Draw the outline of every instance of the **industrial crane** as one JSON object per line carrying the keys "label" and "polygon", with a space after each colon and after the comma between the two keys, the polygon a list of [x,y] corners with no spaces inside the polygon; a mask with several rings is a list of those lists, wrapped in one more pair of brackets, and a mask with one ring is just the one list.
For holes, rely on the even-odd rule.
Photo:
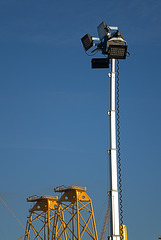
{"label": "industrial crane", "polygon": [[[115,60],[120,61],[117,59],[126,59],[127,53],[127,44],[122,34],[119,32],[118,27],[114,27],[108,26],[104,21],[97,27],[99,38],[93,37],[89,34],[86,34],[81,40],[83,44],[84,48],[86,52],[93,47],[96,48],[90,52],[93,53],[100,51],[104,56],[104,58],[93,58],[91,62],[92,62],[92,68],[108,68],[111,64],[111,73],[109,73],[110,83],[110,110],[109,108],[108,113],[110,124],[110,149],[108,149],[110,174],[110,188],[108,193],[110,200],[110,205],[106,212],[105,219],[103,227],[101,234],[101,240],[103,240],[105,234],[107,222],[109,216],[110,228],[109,240],[126,240],[127,238],[126,226],[123,225],[122,204],[122,195],[121,172],[120,144],[119,117],[119,77],[117,80],[117,110],[116,107],[116,95],[115,64]],[[119,167],[119,179],[118,177],[117,170]],[[119,193],[120,195],[120,209],[119,206]],[[118,140],[116,139],[116,135],[118,136]],[[119,190],[118,187],[118,181],[119,183]]]}

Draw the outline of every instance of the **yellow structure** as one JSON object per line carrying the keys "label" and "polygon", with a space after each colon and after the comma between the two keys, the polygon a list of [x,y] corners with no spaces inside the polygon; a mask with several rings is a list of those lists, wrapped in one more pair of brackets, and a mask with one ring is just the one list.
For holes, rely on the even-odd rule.
{"label": "yellow structure", "polygon": [[53,233],[53,240],[67,240],[69,239],[74,240],[89,239],[98,240],[96,227],[93,209],[92,204],[92,202],[90,198],[87,194],[86,192],[86,188],[76,187],[78,186],[66,187],[62,186],[62,187],[55,188],[54,191],[57,192],[61,193],[62,195],[58,201],[58,209],[54,224],[55,230]]}
{"label": "yellow structure", "polygon": [[55,192],[60,192],[61,196],[58,200],[58,197],[44,196],[40,197],[34,196],[27,198],[27,202],[33,203],[33,207],[29,210],[29,214],[26,226],[25,234],[17,240],[23,239],[26,240],[78,240],[87,239],[98,240],[96,227],[94,215],[93,211],[92,202],[90,198],[86,192],[86,188],[77,187],[73,186],[71,187],[67,187],[61,186],[61,187],[54,188]]}
{"label": "yellow structure", "polygon": [[120,239],[123,240],[127,240],[127,229],[126,225],[120,225]]}
{"label": "yellow structure", "polygon": [[37,239],[46,240],[51,240],[52,238],[53,231],[54,227],[53,224],[57,209],[58,209],[58,205],[57,203],[58,197],[44,196],[40,197],[36,196],[31,197],[27,198],[27,202],[33,202],[33,207],[29,210],[29,214],[26,226],[26,230],[25,235],[18,239],[22,239],[24,236],[24,240],[39,240]]}

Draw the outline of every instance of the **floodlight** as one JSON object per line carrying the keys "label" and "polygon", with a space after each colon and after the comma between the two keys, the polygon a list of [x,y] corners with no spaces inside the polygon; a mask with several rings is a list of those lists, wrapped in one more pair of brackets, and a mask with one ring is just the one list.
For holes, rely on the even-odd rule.
{"label": "floodlight", "polygon": [[108,40],[108,46],[113,45],[124,45],[125,42],[126,44],[126,41],[121,38],[122,37],[114,38],[115,37],[111,38],[112,39]]}
{"label": "floodlight", "polygon": [[91,62],[92,64],[92,68],[109,68],[109,59],[107,58],[93,58]]}
{"label": "floodlight", "polygon": [[91,35],[90,34],[86,34],[85,36],[81,38],[82,43],[86,51],[90,49],[93,45],[93,41]]}
{"label": "floodlight", "polygon": [[118,31],[113,34],[110,34],[108,40],[108,46],[111,45],[123,45],[127,42],[124,40],[124,36],[117,30]]}
{"label": "floodlight", "polygon": [[110,45],[108,48],[108,57],[111,59],[126,59],[127,49],[127,45]]}
{"label": "floodlight", "polygon": [[108,34],[108,28],[105,22],[102,22],[97,28],[98,34],[101,41],[105,36],[109,35]]}

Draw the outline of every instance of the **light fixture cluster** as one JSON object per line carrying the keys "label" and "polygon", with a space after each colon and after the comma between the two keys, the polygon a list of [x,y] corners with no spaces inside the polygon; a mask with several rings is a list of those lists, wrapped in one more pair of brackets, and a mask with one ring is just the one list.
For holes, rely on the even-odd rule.
{"label": "light fixture cluster", "polygon": [[127,51],[127,45],[122,34],[118,31],[118,27],[113,27],[109,26],[104,22],[102,22],[97,28],[99,38],[92,37],[90,34],[86,34],[81,40],[85,50],[86,52],[94,46],[96,47],[92,52],[92,53],[96,51],[97,50],[101,51],[103,55],[107,55],[108,57],[108,61],[106,58],[103,62],[103,59],[92,59],[92,68],[105,68],[100,66],[105,66],[105,67],[109,66],[109,59],[126,59]]}

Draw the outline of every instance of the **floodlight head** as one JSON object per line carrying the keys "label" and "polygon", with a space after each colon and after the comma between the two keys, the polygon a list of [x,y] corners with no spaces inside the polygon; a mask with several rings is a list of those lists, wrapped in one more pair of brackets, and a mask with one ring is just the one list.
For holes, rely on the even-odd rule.
{"label": "floodlight head", "polygon": [[92,64],[92,68],[96,69],[100,69],[109,68],[109,58],[93,58],[91,62]]}
{"label": "floodlight head", "polygon": [[127,45],[110,45],[108,48],[108,57],[111,59],[126,59],[127,49]]}
{"label": "floodlight head", "polygon": [[108,28],[106,23],[104,22],[102,22],[97,28],[98,34],[101,41],[105,36],[109,35],[108,34]]}
{"label": "floodlight head", "polygon": [[85,36],[81,38],[82,43],[85,49],[85,51],[89,50],[93,45],[93,41],[91,35],[90,34],[86,34]]}
{"label": "floodlight head", "polygon": [[111,37],[108,38],[108,46],[113,45],[125,45],[123,44],[127,42],[125,41],[123,35],[118,31],[113,34],[109,36]]}

